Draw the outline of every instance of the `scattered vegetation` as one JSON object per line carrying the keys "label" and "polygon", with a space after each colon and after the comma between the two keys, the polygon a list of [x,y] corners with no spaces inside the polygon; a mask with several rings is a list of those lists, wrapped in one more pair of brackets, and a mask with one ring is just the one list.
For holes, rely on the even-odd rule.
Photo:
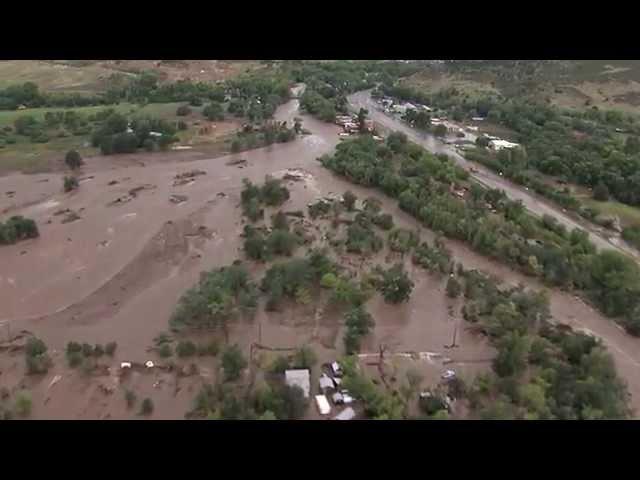
{"label": "scattered vegetation", "polygon": [[65,176],[63,179],[63,188],[65,193],[67,193],[77,189],[79,187],[79,183],[76,177],[72,176]]}
{"label": "scattered vegetation", "polygon": [[30,337],[27,342],[25,347],[26,373],[29,375],[42,374],[46,374],[52,365],[52,361],[50,357],[47,353],[47,347],[44,342],[36,337]]}
{"label": "scattered vegetation", "polygon": [[249,365],[238,345],[230,345],[223,351],[221,363],[224,374],[225,381],[233,381],[239,379],[243,370]]}
{"label": "scattered vegetation", "polygon": [[247,271],[242,265],[233,265],[224,267],[202,274],[198,284],[185,292],[180,299],[170,321],[172,328],[177,329],[189,328],[187,329],[221,328],[226,331],[227,322],[240,315],[251,314],[256,307],[258,294],[256,286],[251,280]]}
{"label": "scattered vegetation", "polygon": [[[405,141],[402,135],[389,135],[386,146],[393,154],[393,161],[380,152],[379,146],[371,138],[363,137],[343,142],[337,146],[335,155],[321,157],[322,164],[360,184],[378,187],[386,193],[398,199],[399,206],[430,228],[445,235],[468,243],[475,251],[499,260],[529,275],[540,277],[550,285],[580,290],[606,314],[616,318],[631,334],[640,335],[640,270],[636,264],[617,252],[606,250],[598,252],[582,230],[565,231],[552,217],[537,219],[528,214],[520,202],[508,200],[502,191],[485,189],[472,182],[468,195],[461,199],[450,193],[450,186],[468,181],[468,174],[445,157],[433,156],[417,146]],[[436,255],[427,248],[418,247],[414,257],[415,262],[433,266]]]}
{"label": "scattered vegetation", "polygon": [[22,216],[12,216],[4,223],[0,222],[0,245],[5,245],[12,244],[25,239],[36,238],[40,235],[36,224],[34,220],[26,218]]}

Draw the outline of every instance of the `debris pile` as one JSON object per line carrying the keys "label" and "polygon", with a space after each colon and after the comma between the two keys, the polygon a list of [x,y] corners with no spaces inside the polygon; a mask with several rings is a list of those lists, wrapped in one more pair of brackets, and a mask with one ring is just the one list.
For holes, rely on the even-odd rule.
{"label": "debris pile", "polygon": [[188,196],[184,195],[173,194],[169,196],[169,201],[174,204],[179,204],[184,202],[188,200]]}
{"label": "debris pile", "polygon": [[175,175],[173,183],[173,187],[178,186],[189,184],[195,181],[195,177],[206,174],[205,171],[195,169],[190,171]]}

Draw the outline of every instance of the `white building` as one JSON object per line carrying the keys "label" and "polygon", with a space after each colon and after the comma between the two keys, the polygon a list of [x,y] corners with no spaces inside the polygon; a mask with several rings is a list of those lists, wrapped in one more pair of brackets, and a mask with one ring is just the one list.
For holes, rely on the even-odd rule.
{"label": "white building", "polygon": [[331,411],[331,407],[325,395],[316,395],[315,398],[316,403],[319,411],[321,415],[328,415]]}
{"label": "white building", "polygon": [[514,148],[519,146],[519,144],[510,142],[505,140],[497,139],[489,141],[489,148],[494,149],[492,150],[498,151],[504,149],[509,149]]}
{"label": "white building", "polygon": [[305,369],[298,369],[294,370],[285,370],[285,381],[288,386],[296,386],[301,388],[304,394],[305,398],[309,398],[310,392],[310,375],[309,370]]}

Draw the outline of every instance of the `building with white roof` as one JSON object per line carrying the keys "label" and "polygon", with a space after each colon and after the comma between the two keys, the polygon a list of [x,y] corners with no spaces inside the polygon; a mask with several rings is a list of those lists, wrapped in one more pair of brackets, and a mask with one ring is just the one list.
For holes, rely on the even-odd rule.
{"label": "building with white roof", "polygon": [[304,394],[305,398],[309,398],[310,392],[310,375],[309,370],[305,369],[298,369],[294,370],[285,370],[285,381],[288,386],[296,386],[301,388]]}
{"label": "building with white roof", "polygon": [[494,139],[489,142],[489,148],[494,149],[492,150],[498,151],[504,149],[509,149],[514,148],[519,146],[519,144],[500,139]]}

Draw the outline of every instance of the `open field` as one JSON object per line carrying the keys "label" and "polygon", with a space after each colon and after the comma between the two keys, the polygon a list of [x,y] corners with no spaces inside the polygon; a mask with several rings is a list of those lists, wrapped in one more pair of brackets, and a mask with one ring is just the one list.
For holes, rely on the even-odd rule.
{"label": "open field", "polygon": [[225,61],[205,60],[171,61],[149,60],[97,61],[88,60],[78,61],[63,61],[11,60],[9,61],[0,61],[0,88],[5,88],[10,85],[27,82],[35,82],[42,90],[90,94],[102,91],[108,86],[108,80],[111,75],[118,74],[133,78],[142,71],[151,70],[158,72],[161,81],[173,81],[188,79],[195,81],[212,82],[229,78],[260,67],[259,62],[251,61]]}
{"label": "open field", "polygon": [[565,108],[582,109],[596,106],[601,109],[609,109],[638,114],[640,110],[640,62],[633,60],[582,60],[580,61],[520,61],[516,67],[509,62],[510,66],[500,65],[506,62],[490,62],[481,64],[465,62],[463,67],[459,66],[443,70],[439,68],[429,68],[402,81],[402,83],[430,93],[453,87],[471,99],[487,94],[524,95]]}

